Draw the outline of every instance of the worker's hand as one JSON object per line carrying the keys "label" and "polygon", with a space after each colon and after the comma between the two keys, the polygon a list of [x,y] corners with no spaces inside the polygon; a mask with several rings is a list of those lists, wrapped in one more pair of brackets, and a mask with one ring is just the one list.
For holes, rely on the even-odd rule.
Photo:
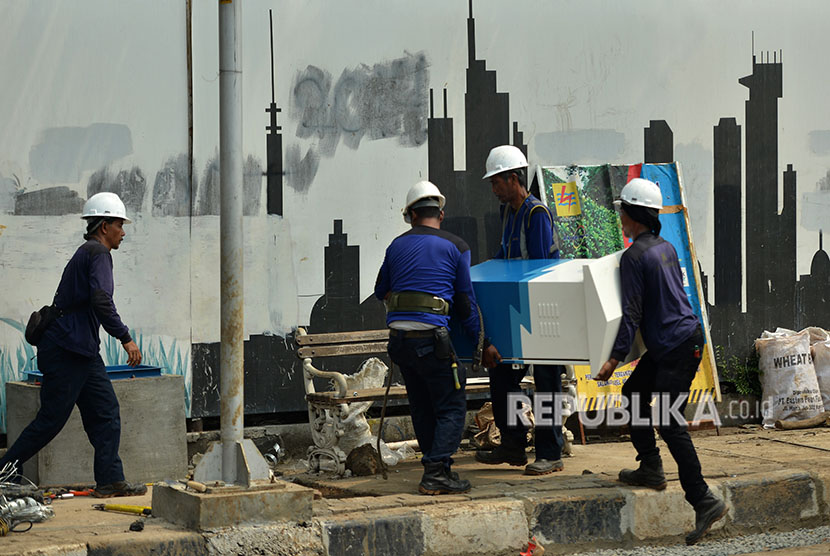
{"label": "worker's hand", "polygon": [[612,358],[605,362],[598,373],[594,378],[594,380],[599,381],[606,381],[610,378],[617,366],[619,362],[618,360]]}
{"label": "worker's hand", "polygon": [[482,355],[482,365],[486,368],[494,368],[502,361],[502,357],[495,346],[491,344],[484,351]]}
{"label": "worker's hand", "polygon": [[130,341],[130,342],[122,344],[123,347],[127,353],[128,357],[127,364],[132,367],[134,367],[141,363],[142,357],[138,347],[134,341]]}

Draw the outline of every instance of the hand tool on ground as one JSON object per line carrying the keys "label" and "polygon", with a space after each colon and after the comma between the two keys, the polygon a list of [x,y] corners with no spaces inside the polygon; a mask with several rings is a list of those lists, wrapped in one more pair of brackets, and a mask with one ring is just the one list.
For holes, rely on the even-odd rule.
{"label": "hand tool on ground", "polygon": [[94,504],[92,508],[103,511],[109,511],[126,513],[140,515],[152,515],[152,511],[151,507],[134,505],[112,504]]}
{"label": "hand tool on ground", "polygon": [[202,483],[196,481],[190,480],[179,480],[180,483],[184,484],[187,488],[191,488],[193,490],[197,492],[204,493],[208,492],[207,486]]}

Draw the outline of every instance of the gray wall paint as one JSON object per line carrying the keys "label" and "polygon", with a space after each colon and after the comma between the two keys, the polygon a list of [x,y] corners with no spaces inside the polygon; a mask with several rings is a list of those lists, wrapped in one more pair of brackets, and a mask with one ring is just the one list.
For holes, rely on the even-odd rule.
{"label": "gray wall paint", "polygon": [[39,142],[31,147],[29,154],[29,163],[32,176],[41,182],[50,183],[78,182],[83,172],[97,169],[133,152],[133,147],[130,129],[126,125],[109,123],[97,123],[86,127],[55,127],[44,130],[39,138]]}
{"label": "gray wall paint", "polygon": [[581,129],[576,130],[541,133],[536,134],[534,145],[538,159],[536,162],[545,165],[571,164],[578,160],[582,164],[618,162],[625,162],[619,159],[625,147],[625,134],[609,129]]}
{"label": "gray wall paint", "polygon": [[85,200],[74,191],[65,186],[56,186],[29,192],[19,192],[15,198],[15,205],[14,214],[18,216],[58,216],[70,214],[80,214]]}

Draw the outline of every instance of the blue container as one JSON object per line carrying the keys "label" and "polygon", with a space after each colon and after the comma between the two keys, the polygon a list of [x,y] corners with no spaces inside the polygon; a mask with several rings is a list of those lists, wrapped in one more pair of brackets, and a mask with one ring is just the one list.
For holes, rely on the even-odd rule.
{"label": "blue container", "polygon": [[[107,366],[106,369],[109,378],[113,380],[120,379],[146,377],[153,377],[161,375],[161,368],[156,366],[140,365],[133,367],[126,365],[118,365],[114,366]],[[32,382],[38,382],[42,381],[43,375],[40,371],[36,370],[26,371],[27,381]]]}

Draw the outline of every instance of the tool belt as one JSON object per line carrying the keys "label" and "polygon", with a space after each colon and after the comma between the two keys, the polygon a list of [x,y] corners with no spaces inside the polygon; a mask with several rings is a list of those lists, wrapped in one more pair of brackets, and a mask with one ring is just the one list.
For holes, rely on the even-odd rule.
{"label": "tool belt", "polygon": [[428,293],[409,291],[404,292],[392,292],[385,303],[388,312],[419,312],[447,316],[449,313],[449,302],[442,298]]}

